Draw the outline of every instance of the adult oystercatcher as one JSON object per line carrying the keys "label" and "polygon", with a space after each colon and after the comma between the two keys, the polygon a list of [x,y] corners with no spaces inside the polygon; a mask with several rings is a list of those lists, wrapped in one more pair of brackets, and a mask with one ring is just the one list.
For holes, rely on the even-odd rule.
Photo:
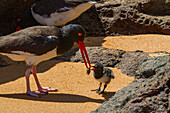
{"label": "adult oystercatcher", "polygon": [[[103,94],[108,84],[110,83],[111,79],[114,79],[113,71],[111,69],[104,67],[103,66],[101,63],[96,63],[93,67],[92,65],[93,69],[91,70],[95,71],[93,73],[95,79],[100,82],[99,88],[91,91],[94,91],[99,92],[100,91],[99,95],[100,94]],[[104,88],[101,92],[100,90],[102,83],[105,83]]]}
{"label": "adult oystercatcher", "polygon": [[[52,26],[40,26],[30,27],[5,36],[0,37],[0,54],[8,56],[10,58],[15,61],[25,61],[28,66],[28,68],[25,73],[27,88],[27,89],[26,93],[32,96],[39,97],[40,97],[39,94],[44,94],[48,92],[49,91],[56,91],[55,89],[45,88],[41,87],[36,74],[36,65],[41,62],[63,54],[70,50],[75,42],[77,42],[81,51],[85,64],[87,68],[91,68],[91,66],[83,41],[86,33],[82,26],[75,24],[69,24],[69,25],[59,28]],[[29,76],[30,78],[30,72],[32,72],[36,82],[38,89],[39,93],[32,92],[30,89]],[[87,65],[86,60],[87,58],[87,61],[89,65]]]}
{"label": "adult oystercatcher", "polygon": [[31,8],[31,10],[32,14],[36,21],[43,25],[54,26],[63,26],[67,23],[71,21],[79,16],[84,12],[90,8],[92,6],[98,2],[92,1],[80,2],[60,0],[39,0],[33,4]]}

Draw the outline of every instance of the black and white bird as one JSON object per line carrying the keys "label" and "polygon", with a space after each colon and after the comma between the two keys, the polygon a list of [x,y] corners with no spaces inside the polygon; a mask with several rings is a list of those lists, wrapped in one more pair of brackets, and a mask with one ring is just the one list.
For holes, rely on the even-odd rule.
{"label": "black and white bird", "polygon": [[63,26],[67,23],[73,20],[79,16],[84,12],[87,10],[96,3],[95,1],[77,2],[73,1],[57,0],[39,0],[33,4],[31,8],[31,10],[32,14],[36,21],[43,25],[54,26]]}
{"label": "black and white bird", "polygon": [[[40,26],[30,27],[16,32],[5,36],[1,36],[0,39],[0,54],[8,56],[10,58],[15,61],[25,61],[28,66],[28,68],[25,73],[27,90],[26,93],[32,96],[39,97],[39,94],[44,94],[48,92],[49,91],[58,91],[55,89],[45,88],[41,87],[40,83],[38,80],[36,73],[36,65],[41,62],[63,54],[70,50],[75,42],[78,43],[80,49],[86,66],[87,68],[91,68],[91,65],[85,48],[84,43],[85,31],[82,26],[75,24],[69,24],[69,25],[59,28],[52,26]],[[30,84],[29,80],[30,74],[32,72],[36,82],[38,89],[39,93],[32,92],[30,88]],[[87,65],[86,60],[87,59],[89,65]]]}
{"label": "black and white bird", "polygon": [[[92,65],[93,69],[92,67],[94,77],[96,80],[100,82],[99,88],[91,91],[95,91],[100,93],[98,94],[103,94],[108,84],[110,83],[111,79],[114,79],[113,71],[111,69],[104,67],[103,66],[101,63],[96,63],[93,67]],[[105,83],[104,88],[102,91],[100,91],[102,83]]]}

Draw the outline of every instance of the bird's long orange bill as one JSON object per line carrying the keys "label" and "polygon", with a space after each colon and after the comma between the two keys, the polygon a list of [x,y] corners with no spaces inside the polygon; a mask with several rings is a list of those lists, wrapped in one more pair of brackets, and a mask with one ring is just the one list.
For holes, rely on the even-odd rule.
{"label": "bird's long orange bill", "polygon": [[[87,69],[91,68],[90,60],[89,60],[87,52],[85,48],[84,42],[82,41],[78,41],[78,43],[82,56]],[[87,63],[88,61],[89,66],[89,68],[87,64]],[[86,57],[86,58],[85,59],[85,57]],[[87,59],[87,62],[86,61]]]}

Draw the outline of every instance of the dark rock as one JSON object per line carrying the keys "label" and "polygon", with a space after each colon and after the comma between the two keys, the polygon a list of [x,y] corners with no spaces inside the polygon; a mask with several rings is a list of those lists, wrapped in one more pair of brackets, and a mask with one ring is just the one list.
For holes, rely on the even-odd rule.
{"label": "dark rock", "polygon": [[142,63],[142,65],[140,65],[139,69],[137,71],[138,75],[141,75],[139,76],[147,78],[150,77],[152,74],[153,76],[156,72],[156,69],[161,67],[165,65],[167,65],[165,64],[169,61],[170,57],[170,56],[162,56],[164,57],[159,57],[152,59],[145,61],[147,62]]}
{"label": "dark rock", "polygon": [[[101,63],[105,66],[108,66],[113,67],[119,62],[119,58],[125,53],[125,51],[116,49],[116,50],[104,48],[102,47],[86,47],[87,51],[88,51],[88,55],[91,62],[92,63],[100,62]],[[76,52],[76,55],[71,58],[71,61],[74,62],[80,61],[83,62],[83,59],[82,59],[80,51]]]}
{"label": "dark rock", "polygon": [[89,36],[104,36],[106,35],[104,26],[103,25],[101,21],[103,21],[99,18],[99,14],[96,9],[94,5],[93,7],[92,7],[81,15],[81,16],[74,20],[68,23],[68,24],[72,23],[70,24],[79,24],[83,26],[86,31],[88,37]]}
{"label": "dark rock", "polygon": [[0,58],[0,67],[4,67],[9,65],[6,61]]}
{"label": "dark rock", "polygon": [[145,53],[141,51],[137,51],[133,52],[126,52],[122,57],[120,63],[119,63],[115,66],[120,69],[121,69],[121,71],[129,76],[133,76],[137,73],[136,72],[141,64],[147,60],[148,60],[148,57],[149,53]]}
{"label": "dark rock", "polygon": [[158,16],[170,15],[170,6],[169,8],[170,4],[170,1],[168,0],[149,0],[146,2],[141,2],[141,3],[138,7],[138,9],[141,9],[139,10],[142,14],[143,13],[151,15]]}
{"label": "dark rock", "polygon": [[[115,67],[114,66],[121,60],[119,60],[125,52],[126,51],[115,49],[116,50],[110,49],[109,49],[101,47],[86,47],[86,49],[88,53],[89,58],[92,64],[93,63],[99,62],[101,63],[105,66]],[[84,62],[79,49],[77,48],[75,49],[74,49],[67,53],[61,56],[55,58],[53,59],[65,61],[78,62]]]}
{"label": "dark rock", "polygon": [[142,101],[144,99],[142,98],[134,98],[136,99],[132,100],[132,103],[138,103]]}

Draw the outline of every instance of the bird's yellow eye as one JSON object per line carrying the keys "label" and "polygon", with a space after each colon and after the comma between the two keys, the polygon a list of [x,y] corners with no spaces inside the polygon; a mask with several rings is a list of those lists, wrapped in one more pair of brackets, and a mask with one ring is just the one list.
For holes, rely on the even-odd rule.
{"label": "bird's yellow eye", "polygon": [[20,22],[22,20],[19,18],[17,18],[17,22]]}
{"label": "bird's yellow eye", "polygon": [[79,35],[81,38],[82,34],[83,33],[78,33],[78,37]]}

